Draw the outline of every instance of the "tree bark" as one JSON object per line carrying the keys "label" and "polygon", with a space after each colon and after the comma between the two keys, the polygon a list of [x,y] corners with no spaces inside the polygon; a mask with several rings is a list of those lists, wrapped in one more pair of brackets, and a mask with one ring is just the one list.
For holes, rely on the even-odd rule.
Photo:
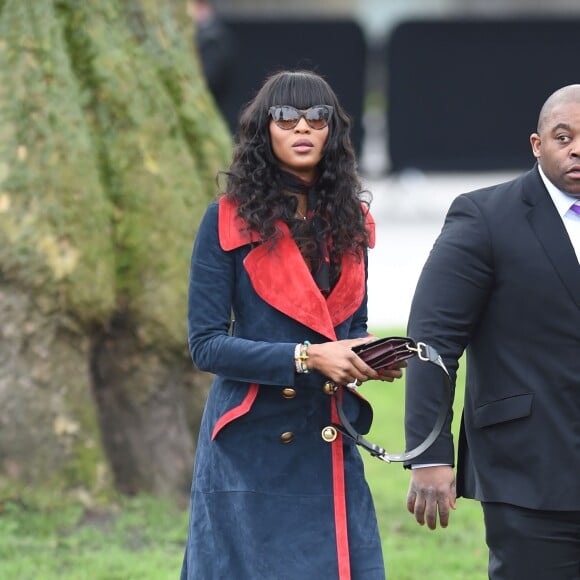
{"label": "tree bark", "polygon": [[108,489],[111,481],[125,493],[148,491],[174,495],[187,493],[199,417],[208,388],[208,376],[193,369],[186,346],[186,294],[190,249],[200,217],[215,192],[214,174],[227,165],[231,138],[208,93],[195,57],[185,3],[175,0],[0,0],[0,341],[0,477],[36,484],[82,489],[94,494]]}

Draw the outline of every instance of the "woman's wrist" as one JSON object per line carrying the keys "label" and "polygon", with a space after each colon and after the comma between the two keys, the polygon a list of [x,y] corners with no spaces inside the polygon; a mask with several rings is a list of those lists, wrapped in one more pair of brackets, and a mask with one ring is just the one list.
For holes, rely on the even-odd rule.
{"label": "woman's wrist", "polygon": [[309,373],[308,358],[309,360],[308,347],[310,346],[310,342],[306,340],[301,343],[299,343],[295,346],[294,357],[294,364],[296,373],[301,374],[305,374]]}

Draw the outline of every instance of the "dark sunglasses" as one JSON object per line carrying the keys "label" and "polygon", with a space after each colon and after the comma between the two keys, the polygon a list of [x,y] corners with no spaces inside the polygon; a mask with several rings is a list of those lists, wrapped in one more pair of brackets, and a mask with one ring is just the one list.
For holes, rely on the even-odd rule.
{"label": "dark sunglasses", "polygon": [[270,107],[269,114],[277,126],[284,130],[290,130],[295,128],[298,124],[301,118],[304,117],[309,127],[315,130],[321,130],[327,126],[333,111],[333,107],[326,105],[316,105],[304,110],[300,110],[292,106],[286,105],[282,106],[279,105]]}

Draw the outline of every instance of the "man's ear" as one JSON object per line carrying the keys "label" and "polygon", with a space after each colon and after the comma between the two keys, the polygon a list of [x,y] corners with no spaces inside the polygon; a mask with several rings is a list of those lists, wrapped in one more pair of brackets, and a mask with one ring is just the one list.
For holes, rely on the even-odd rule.
{"label": "man's ear", "polygon": [[530,136],[530,143],[532,148],[532,152],[535,158],[537,159],[541,157],[541,138],[538,133],[532,133]]}

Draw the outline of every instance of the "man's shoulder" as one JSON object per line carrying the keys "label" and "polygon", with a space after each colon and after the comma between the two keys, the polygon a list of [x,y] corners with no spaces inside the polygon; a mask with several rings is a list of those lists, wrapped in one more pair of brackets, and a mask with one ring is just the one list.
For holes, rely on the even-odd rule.
{"label": "man's shoulder", "polygon": [[535,168],[509,180],[468,192],[459,196],[469,199],[478,205],[489,205],[493,206],[497,203],[505,204],[511,201],[517,201],[521,200],[526,189],[533,184],[539,183],[540,178],[537,169]]}

